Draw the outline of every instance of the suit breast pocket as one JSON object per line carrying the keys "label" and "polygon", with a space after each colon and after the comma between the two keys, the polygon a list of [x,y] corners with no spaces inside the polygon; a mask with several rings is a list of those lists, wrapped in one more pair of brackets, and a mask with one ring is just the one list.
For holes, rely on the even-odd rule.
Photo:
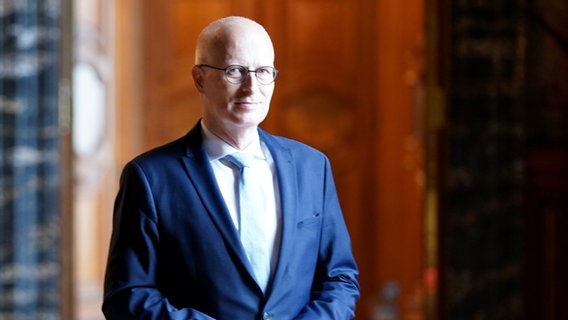
{"label": "suit breast pocket", "polygon": [[312,276],[317,263],[319,248],[319,242],[321,238],[321,234],[323,217],[320,212],[315,212],[310,215],[304,215],[297,224],[296,234],[295,235],[297,240],[294,244],[294,251],[293,260],[294,262],[289,265],[295,266],[296,270],[293,274],[298,275],[302,275],[308,278]]}
{"label": "suit breast pocket", "polygon": [[299,221],[297,225],[298,229],[302,229],[307,228],[316,227],[320,225],[322,220],[321,217],[321,213],[317,212],[315,212],[310,216],[305,218]]}

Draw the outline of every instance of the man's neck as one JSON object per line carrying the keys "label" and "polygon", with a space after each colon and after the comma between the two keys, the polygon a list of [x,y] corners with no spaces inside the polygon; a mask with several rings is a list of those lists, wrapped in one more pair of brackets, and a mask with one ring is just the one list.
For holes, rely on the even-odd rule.
{"label": "man's neck", "polygon": [[258,131],[256,127],[244,128],[235,128],[234,130],[230,130],[225,128],[213,126],[206,124],[202,122],[211,133],[229,145],[238,150],[242,150],[246,149],[249,145],[255,141],[258,135]]}

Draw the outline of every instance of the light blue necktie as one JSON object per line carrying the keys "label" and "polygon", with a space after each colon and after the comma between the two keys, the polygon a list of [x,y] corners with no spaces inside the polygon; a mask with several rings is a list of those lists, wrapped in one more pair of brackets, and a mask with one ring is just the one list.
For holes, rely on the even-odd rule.
{"label": "light blue necktie", "polygon": [[254,154],[242,153],[238,152],[224,157],[239,169],[239,195],[238,199],[239,215],[239,232],[241,241],[253,270],[258,285],[265,291],[270,277],[271,268],[270,265],[270,251],[272,243],[266,227],[265,219],[267,218],[266,203],[262,192],[260,183],[252,165],[254,158]]}

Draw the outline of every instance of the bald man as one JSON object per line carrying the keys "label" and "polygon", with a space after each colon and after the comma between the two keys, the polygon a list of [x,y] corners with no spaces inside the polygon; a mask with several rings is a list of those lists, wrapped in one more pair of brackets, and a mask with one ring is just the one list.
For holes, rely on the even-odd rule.
{"label": "bald man", "polygon": [[106,272],[103,311],[107,319],[227,319],[233,320],[262,319],[350,319],[354,317],[355,305],[359,297],[358,270],[352,254],[349,235],[341,211],[328,158],[320,152],[302,143],[269,134],[258,127],[268,113],[278,71],[274,67],[274,50],[270,37],[263,27],[252,20],[240,17],[228,17],[213,22],[202,31],[198,39],[192,77],[201,98],[202,118],[184,137],[140,155],[126,165],[122,174],[114,211],[113,230]]}

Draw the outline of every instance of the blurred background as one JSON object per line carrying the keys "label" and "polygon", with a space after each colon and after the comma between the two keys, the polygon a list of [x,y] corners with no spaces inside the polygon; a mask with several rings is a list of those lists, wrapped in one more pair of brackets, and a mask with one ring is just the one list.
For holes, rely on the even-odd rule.
{"label": "blurred background", "polygon": [[111,228],[113,202],[122,165],[139,153],[185,134],[199,119],[199,100],[191,79],[195,41],[199,31],[211,21],[226,15],[243,15],[262,23],[274,39],[279,76],[269,118],[261,125],[270,132],[301,140],[325,152],[331,158],[338,190],[359,266],[362,291],[356,319],[383,320],[406,319],[568,319],[568,232],[568,3],[563,0],[294,0],[283,1],[251,0],[25,0],[0,0],[0,98],[0,319],[101,319],[102,284]]}

